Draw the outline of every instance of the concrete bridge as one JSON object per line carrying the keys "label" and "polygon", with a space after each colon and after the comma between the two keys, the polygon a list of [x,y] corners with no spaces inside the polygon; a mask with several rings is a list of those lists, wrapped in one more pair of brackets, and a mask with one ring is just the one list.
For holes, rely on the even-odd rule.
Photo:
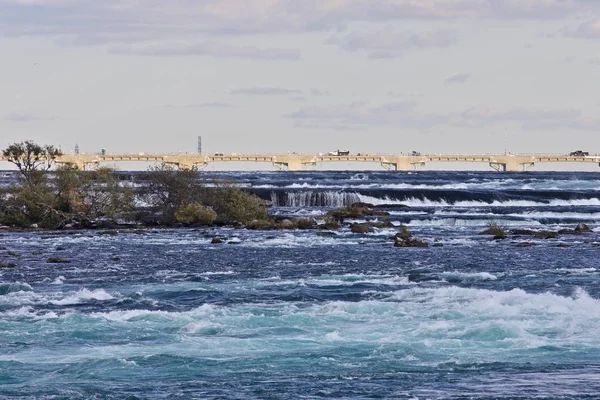
{"label": "concrete bridge", "polygon": [[[212,155],[200,154],[148,154],[144,153],[130,154],[64,154],[56,159],[56,164],[71,164],[82,170],[104,163],[131,162],[146,162],[163,163],[175,165],[180,169],[203,168],[209,163],[222,162],[258,162],[271,163],[281,169],[292,171],[302,170],[306,166],[314,166],[318,163],[343,162],[370,162],[379,163],[386,169],[401,171],[406,171],[433,162],[460,162],[487,163],[494,169],[498,171],[523,171],[539,163],[567,162],[572,163],[596,163],[600,165],[600,155],[579,156],[544,154],[503,154],[499,155],[489,154],[426,154],[418,155],[384,154],[328,155],[294,154],[219,154]],[[0,153],[0,161],[6,161],[4,157]]]}

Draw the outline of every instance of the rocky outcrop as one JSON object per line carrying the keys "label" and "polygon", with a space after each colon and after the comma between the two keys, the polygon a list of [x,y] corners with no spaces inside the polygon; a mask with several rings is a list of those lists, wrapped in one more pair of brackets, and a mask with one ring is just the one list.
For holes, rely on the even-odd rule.
{"label": "rocky outcrop", "polygon": [[589,228],[589,226],[584,223],[579,223],[574,230],[577,233],[585,233],[593,231]]}
{"label": "rocky outcrop", "polygon": [[357,223],[350,225],[350,228],[352,233],[356,233],[365,234],[373,232],[372,228],[368,225],[370,224],[362,223],[359,224]]}
{"label": "rocky outcrop", "polygon": [[393,237],[394,241],[394,247],[422,247],[420,248],[428,247],[428,243],[418,239],[413,238],[411,234],[405,226],[401,226],[400,231]]}

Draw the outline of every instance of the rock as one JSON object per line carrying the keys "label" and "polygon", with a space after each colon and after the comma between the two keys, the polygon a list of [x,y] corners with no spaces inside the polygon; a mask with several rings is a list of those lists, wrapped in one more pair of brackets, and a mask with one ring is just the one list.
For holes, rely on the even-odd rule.
{"label": "rock", "polygon": [[57,246],[53,249],[56,251],[62,251],[66,250],[66,247],[64,246],[58,245],[60,246]]}
{"label": "rock", "polygon": [[21,254],[13,251],[9,251],[8,250],[7,255],[14,257],[21,257]]}
{"label": "rock", "polygon": [[326,237],[334,237],[338,235],[338,234],[332,231],[318,231],[316,232],[317,236]]}
{"label": "rock", "polygon": [[341,227],[340,223],[337,221],[329,221],[319,225],[318,224],[317,229],[331,230],[334,229],[340,229]]}
{"label": "rock", "polygon": [[588,225],[587,225],[584,223],[580,223],[575,227],[574,231],[578,233],[592,232],[591,231],[591,230]]}
{"label": "rock", "polygon": [[372,230],[369,224],[364,223],[358,224],[356,223],[351,225],[351,232],[356,233],[364,234],[372,232]]}
{"label": "rock", "polygon": [[295,224],[289,219],[285,219],[281,221],[280,220],[279,226],[283,229],[293,229],[295,228]]}
{"label": "rock", "polygon": [[417,239],[411,238],[410,238],[406,240],[395,241],[394,246],[395,247],[419,247],[424,248],[428,247],[428,243],[425,242]]}
{"label": "rock", "polygon": [[315,221],[311,218],[298,218],[294,220],[294,222],[295,226],[299,229],[314,229],[317,225]]}
{"label": "rock", "polygon": [[221,244],[223,243],[223,239],[222,241],[221,239],[216,237],[211,240],[211,244]]}
{"label": "rock", "polygon": [[557,232],[542,230],[543,231],[538,231],[534,233],[534,237],[545,239],[557,238],[558,237],[558,233]]}
{"label": "rock", "polygon": [[98,235],[104,235],[113,236],[117,236],[118,234],[118,232],[113,230],[106,230],[98,232]]}
{"label": "rock", "polygon": [[510,232],[514,235],[534,235],[535,231],[528,229],[515,229]]}
{"label": "rock", "polygon": [[387,209],[399,210],[400,209],[407,209],[411,208],[410,206],[402,204],[389,204],[387,205],[377,205],[373,207],[376,208],[381,208],[385,207]]}
{"label": "rock", "polygon": [[67,259],[63,258],[55,257],[51,257],[46,260],[47,263],[70,263],[71,261]]}
{"label": "rock", "polygon": [[570,235],[577,234],[579,233],[572,229],[562,229],[557,232],[560,235]]}
{"label": "rock", "polygon": [[119,261],[121,260],[120,257],[116,256],[114,257],[112,257],[111,260],[114,261]]}
{"label": "rock", "polygon": [[501,233],[502,234],[496,234],[493,238],[493,240],[503,240],[507,238],[507,236],[506,235]]}
{"label": "rock", "polygon": [[30,228],[39,228],[39,225],[34,223],[35,224],[32,224],[31,223]]}
{"label": "rock", "polygon": [[15,268],[16,266],[16,264],[14,263],[4,262],[0,262],[0,268]]}
{"label": "rock", "polygon": [[271,230],[276,228],[276,226],[275,221],[274,221],[270,219],[262,219],[260,220],[252,220],[246,227],[247,229],[256,230]]}
{"label": "rock", "polygon": [[428,247],[428,243],[411,237],[411,234],[405,226],[401,226],[401,231],[399,232],[393,237],[394,241],[394,247]]}
{"label": "rock", "polygon": [[566,243],[559,243],[557,246],[557,247],[564,248],[570,247],[570,245]]}
{"label": "rock", "polygon": [[71,229],[73,228],[73,224],[66,224],[62,227],[65,229]]}
{"label": "rock", "polygon": [[376,206],[370,203],[361,202],[357,202],[350,205],[350,208],[371,208],[371,209],[375,207]]}
{"label": "rock", "polygon": [[438,242],[439,243],[435,243],[431,246],[434,247],[441,247],[445,246],[443,244]]}
{"label": "rock", "polygon": [[535,243],[531,242],[522,242],[518,244],[517,243],[517,247],[530,247],[535,246]]}

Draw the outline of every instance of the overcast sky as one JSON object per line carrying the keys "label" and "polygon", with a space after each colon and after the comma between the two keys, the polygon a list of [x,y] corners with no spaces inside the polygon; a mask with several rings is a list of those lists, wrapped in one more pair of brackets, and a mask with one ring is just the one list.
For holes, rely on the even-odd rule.
{"label": "overcast sky", "polygon": [[286,152],[319,153],[341,148],[355,152],[388,153],[415,150],[423,152],[543,152],[562,153],[579,149],[600,153],[600,0],[0,0],[0,146],[27,139],[57,145],[70,152],[78,142],[82,152],[95,152],[102,148],[115,152],[196,152],[197,135],[202,135],[204,152]]}

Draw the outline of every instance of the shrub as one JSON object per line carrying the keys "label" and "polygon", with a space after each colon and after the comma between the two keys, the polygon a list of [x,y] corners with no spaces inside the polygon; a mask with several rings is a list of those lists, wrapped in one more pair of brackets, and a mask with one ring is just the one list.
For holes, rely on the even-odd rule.
{"label": "shrub", "polygon": [[211,188],[210,195],[207,202],[218,213],[217,222],[230,223],[249,224],[252,220],[261,220],[266,219],[267,215],[266,209],[264,201],[257,196],[230,185],[222,185],[215,188]]}
{"label": "shrub", "polygon": [[481,232],[480,234],[483,235],[492,235],[497,238],[504,238],[508,235],[504,227],[495,221],[489,221],[487,224],[487,229]]}
{"label": "shrub", "polygon": [[214,223],[217,218],[217,213],[213,210],[211,208],[205,207],[196,201],[195,203],[184,205],[178,208],[175,213],[175,217],[177,221],[183,223],[188,224],[192,224],[196,223],[204,225],[210,225]]}

